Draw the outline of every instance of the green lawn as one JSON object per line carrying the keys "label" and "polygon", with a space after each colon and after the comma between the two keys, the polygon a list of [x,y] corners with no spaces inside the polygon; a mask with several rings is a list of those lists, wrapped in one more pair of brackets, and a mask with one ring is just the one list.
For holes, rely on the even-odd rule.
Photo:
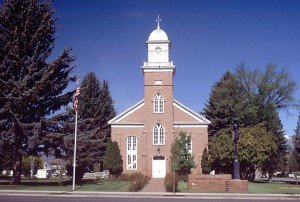
{"label": "green lawn", "polygon": [[[61,186],[59,186],[58,181],[59,183],[59,179],[33,179],[35,180],[27,179],[23,179],[21,185],[9,185],[9,181],[5,180],[1,180],[0,183],[0,190],[37,190],[58,191],[68,191],[72,190],[71,180],[64,180],[65,185]],[[81,185],[76,185],[76,190],[81,191],[93,191],[114,192],[112,191],[119,192],[124,192],[128,191],[128,187],[130,183],[131,182],[125,181],[86,181]]]}
{"label": "green lawn", "polygon": [[262,194],[260,193],[273,194],[300,194],[300,185],[290,184],[286,183],[274,182],[270,182],[268,183],[249,183],[249,193]]}
{"label": "green lawn", "polygon": [[[255,183],[249,182],[248,187],[249,190],[248,193],[255,194],[300,194],[300,185],[296,186],[298,185],[283,183],[274,182],[264,183]],[[185,182],[181,182],[178,184],[178,188],[180,192],[190,193],[188,192],[197,193],[223,193],[220,191],[213,191],[195,190],[191,190],[187,188],[187,183]]]}
{"label": "green lawn", "polygon": [[[59,179],[56,178],[52,179],[22,179],[22,185],[9,185],[9,179],[0,180],[0,190],[37,190],[60,191],[71,191],[72,189],[71,180],[67,179],[64,180],[65,185],[61,186],[58,185]],[[300,194],[300,185],[295,185],[291,184],[274,182],[264,183],[255,183],[249,182],[249,193],[254,194]],[[83,185],[76,185],[76,190],[81,191],[88,191],[117,192],[127,192],[130,182],[126,181],[98,181],[91,180],[87,181],[84,181]],[[186,193],[216,193],[216,191],[211,191],[191,190],[187,188],[187,182],[180,182],[178,186],[179,192]],[[218,193],[223,193],[219,191]]]}

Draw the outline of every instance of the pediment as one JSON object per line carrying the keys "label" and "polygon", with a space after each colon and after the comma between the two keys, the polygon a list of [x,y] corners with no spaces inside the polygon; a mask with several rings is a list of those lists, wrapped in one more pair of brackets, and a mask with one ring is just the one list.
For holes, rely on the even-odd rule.
{"label": "pediment", "polygon": [[207,119],[198,113],[195,112],[190,109],[176,100],[174,98],[173,102],[174,110],[174,124],[177,125],[177,124],[184,125],[209,125],[211,122]]}
{"label": "pediment", "polygon": [[120,125],[125,124],[140,125],[144,123],[143,117],[144,119],[144,106],[145,104],[144,99],[138,102],[134,105],[118,115],[112,119],[108,121],[108,124],[113,125]]}

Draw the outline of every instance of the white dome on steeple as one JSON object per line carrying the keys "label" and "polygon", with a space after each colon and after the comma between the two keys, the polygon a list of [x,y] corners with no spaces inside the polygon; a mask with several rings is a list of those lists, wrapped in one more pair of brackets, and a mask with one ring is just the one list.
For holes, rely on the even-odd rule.
{"label": "white dome on steeple", "polygon": [[148,41],[168,41],[168,37],[166,33],[164,32],[166,31],[164,31],[158,27],[158,28],[153,31],[152,32],[149,36]]}
{"label": "white dome on steeple", "polygon": [[166,32],[161,29],[160,28],[160,23],[161,19],[159,18],[159,14],[157,17],[157,29],[156,29],[153,31],[152,32],[149,36],[148,41],[168,41],[168,37],[166,33]]}

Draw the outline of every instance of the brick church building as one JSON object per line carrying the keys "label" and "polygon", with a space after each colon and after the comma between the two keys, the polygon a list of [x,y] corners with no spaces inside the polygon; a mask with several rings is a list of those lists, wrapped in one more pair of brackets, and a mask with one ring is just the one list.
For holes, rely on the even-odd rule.
{"label": "brick church building", "polygon": [[150,35],[146,42],[148,54],[148,61],[143,64],[142,69],[144,80],[144,98],[122,113],[113,118],[108,122],[111,126],[111,134],[112,140],[118,142],[123,160],[123,172],[127,173],[136,172],[140,172],[153,178],[164,178],[166,174],[170,169],[169,165],[171,144],[178,133],[182,131],[191,136],[191,143],[187,145],[189,150],[194,156],[196,167],[193,172],[201,173],[201,159],[202,153],[208,142],[207,126],[211,122],[173,98],[173,78],[175,74],[175,65],[169,60],[170,42],[166,33],[159,27],[159,18],[157,21],[157,28]]}

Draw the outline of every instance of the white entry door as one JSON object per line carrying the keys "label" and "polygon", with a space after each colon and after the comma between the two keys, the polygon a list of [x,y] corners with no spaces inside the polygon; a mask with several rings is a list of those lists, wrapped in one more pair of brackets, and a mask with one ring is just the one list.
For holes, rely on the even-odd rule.
{"label": "white entry door", "polygon": [[165,157],[153,157],[152,164],[152,178],[165,178],[166,174],[166,161]]}

